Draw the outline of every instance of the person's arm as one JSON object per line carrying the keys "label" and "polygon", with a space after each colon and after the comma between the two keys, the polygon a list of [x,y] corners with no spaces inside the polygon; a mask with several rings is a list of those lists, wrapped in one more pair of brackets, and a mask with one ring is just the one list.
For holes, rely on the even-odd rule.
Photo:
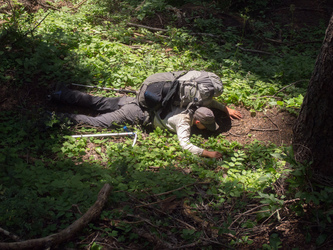
{"label": "person's arm", "polygon": [[211,158],[222,159],[222,154],[220,152],[214,151],[203,150],[202,156]]}
{"label": "person's arm", "polygon": [[177,123],[176,128],[178,139],[182,148],[188,150],[193,154],[197,154],[204,157],[215,158],[219,159],[222,158],[222,154],[216,151],[209,151],[196,146],[190,142],[190,130],[191,126],[189,117],[185,115],[179,115],[183,117],[182,118],[178,120],[178,125]]}
{"label": "person's arm", "polygon": [[190,142],[191,125],[191,121],[188,115],[182,114],[178,114],[180,115],[175,116],[173,121],[176,122],[175,126],[178,139],[179,142],[181,147],[185,150],[189,150],[192,154],[202,155],[202,154],[204,150]]}
{"label": "person's arm", "polygon": [[213,101],[208,105],[208,108],[214,108],[222,111],[229,115],[230,119],[232,120],[237,119],[241,119],[242,117],[241,113],[239,111],[229,108],[223,104],[215,100],[211,100]]}

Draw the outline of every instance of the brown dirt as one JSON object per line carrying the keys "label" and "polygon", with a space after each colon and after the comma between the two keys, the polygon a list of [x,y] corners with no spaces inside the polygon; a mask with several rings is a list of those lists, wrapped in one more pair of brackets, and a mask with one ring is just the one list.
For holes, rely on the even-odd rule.
{"label": "brown dirt", "polygon": [[[215,135],[220,134],[224,135],[227,140],[232,141],[236,141],[243,145],[252,143],[254,140],[260,141],[266,144],[272,143],[278,146],[286,145],[287,146],[291,145],[292,133],[292,127],[296,119],[295,115],[275,107],[267,109],[263,111],[252,112],[242,107],[235,107],[235,109],[240,111],[242,115],[242,119],[238,120],[230,120],[222,111],[214,110],[215,115],[220,128]],[[206,131],[204,132],[193,128],[193,133],[202,134],[205,138],[213,134]]]}
{"label": "brown dirt", "polygon": [[230,140],[235,140],[243,144],[247,144],[255,140],[266,142],[271,142],[278,146],[285,145],[291,145],[292,140],[292,127],[296,119],[295,115],[293,115],[285,111],[283,111],[277,108],[269,109],[262,112],[256,112],[253,117],[249,111],[244,109],[241,111],[243,115],[243,119],[239,121],[232,121],[232,127],[228,133]]}

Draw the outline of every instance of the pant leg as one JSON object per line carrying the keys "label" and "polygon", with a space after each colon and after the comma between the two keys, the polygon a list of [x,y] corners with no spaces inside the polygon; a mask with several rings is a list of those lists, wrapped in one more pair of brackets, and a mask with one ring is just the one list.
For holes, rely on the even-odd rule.
{"label": "pant leg", "polygon": [[83,115],[72,114],[68,114],[67,117],[76,124],[81,123],[97,127],[103,127],[105,128],[110,127],[114,124],[124,125],[125,124],[130,124],[132,125],[137,124],[141,124],[146,118],[146,114],[138,105],[134,103],[130,103],[122,106],[116,111],[110,112],[94,117]]}
{"label": "pant leg", "polygon": [[108,97],[93,96],[76,90],[71,90],[66,88],[62,90],[62,92],[58,99],[58,101],[66,104],[75,105],[88,108],[100,112],[110,112],[114,111],[118,109],[122,106],[128,103],[133,102],[137,99],[135,98],[126,96],[110,98]]}

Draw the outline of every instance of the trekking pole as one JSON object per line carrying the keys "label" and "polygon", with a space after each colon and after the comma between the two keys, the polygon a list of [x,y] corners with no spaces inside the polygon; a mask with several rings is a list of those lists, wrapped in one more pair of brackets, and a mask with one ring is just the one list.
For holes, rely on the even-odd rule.
{"label": "trekking pole", "polygon": [[90,88],[95,88],[104,90],[108,90],[118,92],[128,93],[132,93],[136,94],[136,91],[132,90],[118,89],[109,88],[103,87],[94,86],[84,85],[72,83],[71,85]]}
{"label": "trekking pole", "polygon": [[133,132],[125,132],[121,133],[113,133],[97,134],[93,134],[77,135],[72,135],[71,137],[75,138],[92,137],[106,137],[115,136],[119,136],[134,135],[134,139],[133,142],[132,147],[134,146],[137,140],[137,134]]}

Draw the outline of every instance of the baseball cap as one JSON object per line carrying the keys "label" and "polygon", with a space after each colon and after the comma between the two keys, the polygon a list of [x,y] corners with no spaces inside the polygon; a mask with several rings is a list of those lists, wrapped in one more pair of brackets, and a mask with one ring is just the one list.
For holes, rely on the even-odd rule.
{"label": "baseball cap", "polygon": [[208,130],[212,131],[216,131],[219,127],[217,123],[215,121],[215,117],[213,111],[205,107],[201,107],[197,109],[194,114],[194,118],[200,121]]}

